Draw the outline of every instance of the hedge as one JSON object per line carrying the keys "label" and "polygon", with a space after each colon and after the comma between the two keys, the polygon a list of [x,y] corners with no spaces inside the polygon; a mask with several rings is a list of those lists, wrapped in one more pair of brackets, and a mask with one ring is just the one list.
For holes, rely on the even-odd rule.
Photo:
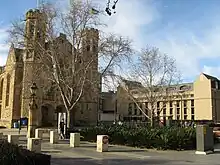
{"label": "hedge", "polygon": [[25,149],[19,146],[11,144],[6,141],[1,139],[0,142],[0,165],[50,165],[51,156],[39,153],[36,153]]}
{"label": "hedge", "polygon": [[102,134],[109,135],[110,137],[110,143],[113,144],[123,145],[135,147],[146,148],[153,148],[167,150],[165,149],[178,150],[184,150],[195,149],[196,147],[196,132],[195,128],[190,127],[186,128],[176,127],[149,128],[143,127],[131,128],[127,126],[114,125],[112,126],[99,126],[91,128],[85,128],[79,131],[81,135],[85,141],[95,142],[98,134]]}

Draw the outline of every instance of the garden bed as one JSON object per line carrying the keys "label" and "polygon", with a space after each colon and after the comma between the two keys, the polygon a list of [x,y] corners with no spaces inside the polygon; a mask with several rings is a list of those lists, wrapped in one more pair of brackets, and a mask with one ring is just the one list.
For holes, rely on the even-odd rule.
{"label": "garden bed", "polygon": [[51,156],[49,155],[38,153],[32,152],[21,147],[7,142],[7,141],[1,139],[0,142],[0,165],[50,165]]}
{"label": "garden bed", "polygon": [[173,150],[191,150],[196,148],[196,132],[195,128],[190,127],[186,128],[174,127],[153,128],[139,127],[135,128],[131,128],[127,126],[111,125],[113,126],[101,126],[90,128],[86,128],[79,131],[81,135],[85,141],[94,142],[96,141],[97,135],[109,135],[110,139],[109,140],[111,144],[131,146],[133,147],[157,149],[166,150],[168,149]]}

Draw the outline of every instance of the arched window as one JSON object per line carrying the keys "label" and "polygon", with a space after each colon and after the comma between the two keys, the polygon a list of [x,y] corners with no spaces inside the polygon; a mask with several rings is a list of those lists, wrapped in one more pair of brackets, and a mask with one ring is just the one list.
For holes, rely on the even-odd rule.
{"label": "arched window", "polygon": [[4,82],[3,78],[1,81],[0,88],[0,100],[2,100],[2,97],[3,93],[2,95],[3,89],[3,80]]}
{"label": "arched window", "polygon": [[6,94],[6,101],[5,105],[8,106],[9,105],[9,101],[10,89],[10,76],[8,73],[7,77],[7,81]]}

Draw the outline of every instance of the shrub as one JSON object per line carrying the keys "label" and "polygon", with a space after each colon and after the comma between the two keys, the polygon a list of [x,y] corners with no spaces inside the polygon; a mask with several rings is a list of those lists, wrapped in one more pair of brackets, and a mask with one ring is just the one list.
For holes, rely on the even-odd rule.
{"label": "shrub", "polygon": [[4,140],[0,140],[0,164],[3,165],[50,165],[51,156],[39,153],[32,152],[16,145],[11,144]]}
{"label": "shrub", "polygon": [[195,128],[187,127],[189,128],[172,127],[152,128],[148,127],[143,127],[131,128],[128,126],[112,125],[114,126],[99,126],[91,128],[86,128],[81,130],[80,133],[84,138],[83,140],[94,142],[96,141],[96,136],[99,134],[105,134],[110,136],[110,140],[109,138],[110,143],[115,144],[131,146],[136,147],[146,148],[169,149],[177,150],[186,149],[184,150],[191,149],[195,149],[196,145],[196,133]]}

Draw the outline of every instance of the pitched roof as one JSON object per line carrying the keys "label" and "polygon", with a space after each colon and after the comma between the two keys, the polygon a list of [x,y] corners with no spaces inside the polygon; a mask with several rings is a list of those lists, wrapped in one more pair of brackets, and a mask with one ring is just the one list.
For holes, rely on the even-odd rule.
{"label": "pitched roof", "polygon": [[202,73],[207,79],[216,80],[218,80],[218,78],[214,77],[204,73]]}

